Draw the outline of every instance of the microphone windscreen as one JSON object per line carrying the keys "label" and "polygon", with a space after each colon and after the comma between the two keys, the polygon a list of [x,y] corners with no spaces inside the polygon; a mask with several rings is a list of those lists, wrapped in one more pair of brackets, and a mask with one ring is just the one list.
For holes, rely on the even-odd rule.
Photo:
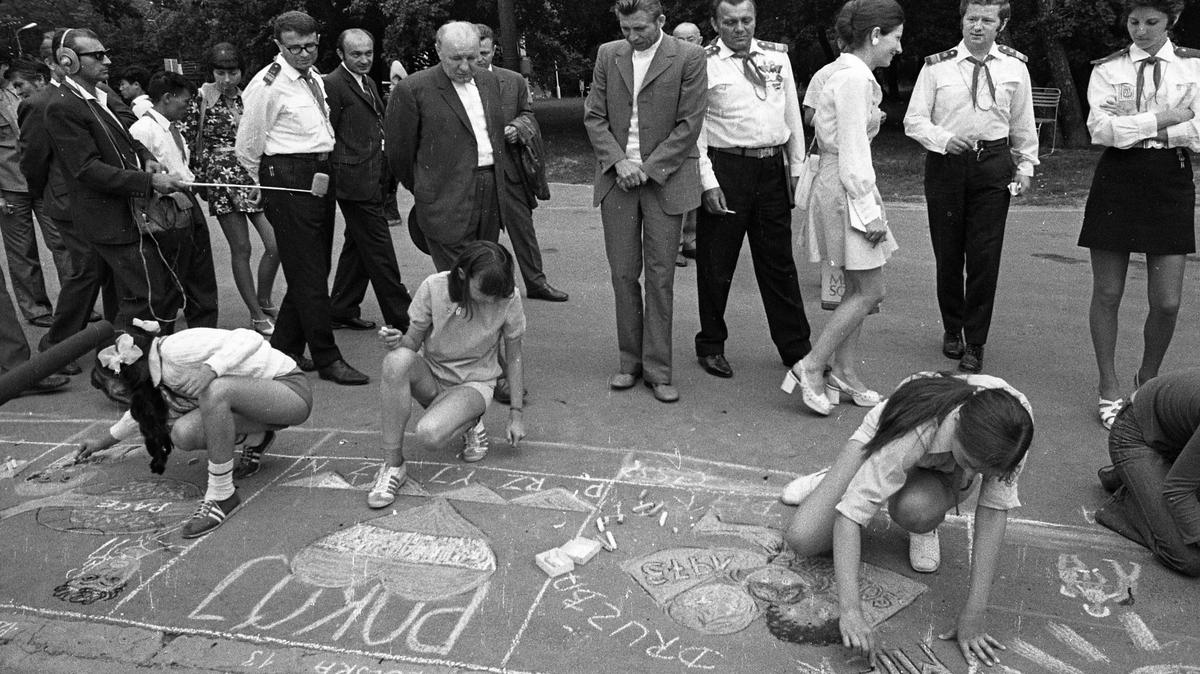
{"label": "microphone windscreen", "polygon": [[100,321],[89,325],[75,334],[43,352],[36,354],[27,361],[0,376],[0,406],[15,397],[38,381],[59,371],[68,363],[112,339],[114,332],[113,326],[107,321]]}
{"label": "microphone windscreen", "polygon": [[311,192],[314,196],[323,197],[328,194],[330,178],[328,174],[318,172],[313,175],[311,190]]}

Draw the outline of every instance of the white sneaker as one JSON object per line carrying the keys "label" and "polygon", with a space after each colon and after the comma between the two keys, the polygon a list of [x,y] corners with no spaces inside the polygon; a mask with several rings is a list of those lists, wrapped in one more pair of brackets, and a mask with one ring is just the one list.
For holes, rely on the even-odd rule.
{"label": "white sneaker", "polygon": [[398,472],[393,473],[388,465],[384,464],[380,468],[374,484],[367,497],[368,506],[375,509],[386,507],[394,502],[399,489],[406,479],[406,464],[401,465]]}
{"label": "white sneaker", "polygon": [[920,573],[934,573],[940,566],[940,540],[936,527],[932,532],[923,534],[909,533],[909,559],[912,569]]}
{"label": "white sneaker", "polygon": [[466,431],[463,436],[464,446],[461,455],[462,460],[466,462],[476,462],[482,460],[486,455],[488,451],[488,440],[485,426],[480,418],[475,425]]}
{"label": "white sneaker", "polygon": [[799,504],[811,494],[822,481],[830,467],[826,467],[814,473],[796,478],[787,484],[780,494],[781,503],[794,506]]}

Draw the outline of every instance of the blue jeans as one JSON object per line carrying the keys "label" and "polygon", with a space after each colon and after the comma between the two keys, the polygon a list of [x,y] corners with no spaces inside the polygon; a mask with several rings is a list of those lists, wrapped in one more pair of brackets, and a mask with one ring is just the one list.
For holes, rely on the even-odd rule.
{"label": "blue jeans", "polygon": [[1150,549],[1165,566],[1190,576],[1200,576],[1200,545],[1190,545],[1183,542],[1179,531],[1162,495],[1163,482],[1172,465],[1171,461],[1146,443],[1130,405],[1117,416],[1109,436],[1109,453],[1114,466],[1123,483],[1108,502],[1096,514],[1097,522]]}

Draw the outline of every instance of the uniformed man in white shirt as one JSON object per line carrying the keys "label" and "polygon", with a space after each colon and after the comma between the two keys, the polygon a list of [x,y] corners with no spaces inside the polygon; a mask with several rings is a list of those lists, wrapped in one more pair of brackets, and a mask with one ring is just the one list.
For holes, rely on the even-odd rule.
{"label": "uniformed man in white shirt", "polygon": [[700,331],[694,340],[698,360],[707,373],[726,379],[734,374],[723,352],[728,334],[724,314],[743,239],[748,237],[755,271],[772,337],[784,365],[790,367],[810,351],[810,328],[805,313],[792,254],[790,215],[795,182],[805,150],[801,113],[786,45],[754,39],[756,8],[754,0],[723,0],[713,7],[712,23],[719,40],[707,48],[708,102],[703,128],[698,143],[703,203],[697,218],[697,254]]}
{"label": "uniformed man in white shirt", "polygon": [[937,295],[944,329],[943,352],[948,358],[959,359],[959,371],[980,372],[992,315],[1009,200],[1028,191],[1039,151],[1026,56],[1007,46],[994,44],[997,35],[1006,25],[1012,12],[1008,0],[963,0],[960,6],[963,40],[954,48],[928,57],[916,81],[904,122],[906,134],[926,148],[925,191],[936,266]]}
{"label": "uniformed man in white shirt", "polygon": [[[170,196],[190,209],[192,228],[186,232],[175,232],[173,236],[159,238],[157,242],[180,284],[170,284],[163,290],[172,298],[167,305],[173,310],[183,309],[189,328],[201,327],[216,328],[218,321],[218,293],[207,221],[203,215],[199,203],[189,193],[179,192]],[[195,182],[195,176],[189,166],[189,149],[179,126],[196,91],[195,85],[179,74],[172,72],[159,72],[150,78],[147,89],[152,105],[129,129],[131,135],[149,151],[169,173],[180,176],[184,182]]]}
{"label": "uniformed man in white shirt", "polygon": [[[302,12],[288,11],[273,19],[273,30],[279,55],[253,77],[242,94],[244,109],[235,144],[238,159],[252,175],[257,175],[261,186],[309,190],[313,185],[315,173],[325,174],[330,183],[325,196],[263,189],[263,207],[275,231],[280,259],[288,284],[271,341],[272,346],[294,357],[303,369],[317,369],[321,377],[346,386],[368,384],[369,378],[345,362],[337,346],[331,326],[328,284],[335,213],[333,174],[330,157],[335,145],[322,79],[313,69],[320,41],[315,20]],[[306,344],[312,361],[302,358]]]}

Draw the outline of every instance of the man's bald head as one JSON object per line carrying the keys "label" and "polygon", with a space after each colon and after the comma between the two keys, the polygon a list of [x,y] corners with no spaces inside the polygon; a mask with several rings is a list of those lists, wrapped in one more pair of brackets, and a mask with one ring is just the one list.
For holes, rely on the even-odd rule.
{"label": "man's bald head", "polygon": [[480,33],[473,23],[459,21],[446,23],[437,30],[435,45],[442,69],[452,81],[463,83],[472,80],[474,67],[479,57],[480,43]]}
{"label": "man's bald head", "polygon": [[672,32],[672,36],[684,41],[699,45],[702,44],[702,36],[698,26],[689,22],[682,22],[676,26]]}

